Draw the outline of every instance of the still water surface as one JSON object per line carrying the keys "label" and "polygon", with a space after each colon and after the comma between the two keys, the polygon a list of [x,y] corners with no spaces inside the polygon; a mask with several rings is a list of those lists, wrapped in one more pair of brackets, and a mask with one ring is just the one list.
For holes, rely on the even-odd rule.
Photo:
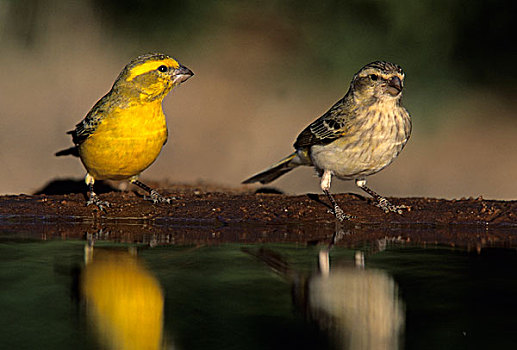
{"label": "still water surface", "polygon": [[20,239],[11,233],[0,235],[0,349],[399,349],[460,349],[517,348],[517,250],[509,248],[486,248],[470,251],[458,248],[394,244],[374,242],[352,247],[283,243],[266,244],[172,245],[155,246],[98,241],[91,245],[85,240],[52,240]]}

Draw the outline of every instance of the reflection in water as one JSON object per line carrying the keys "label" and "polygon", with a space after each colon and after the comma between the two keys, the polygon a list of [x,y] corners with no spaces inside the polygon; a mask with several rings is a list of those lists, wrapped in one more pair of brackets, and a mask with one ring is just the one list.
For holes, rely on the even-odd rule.
{"label": "reflection in water", "polygon": [[136,251],[130,252],[117,250],[97,249],[93,250],[93,246],[87,245],[85,249],[86,266],[81,276],[81,293],[86,302],[88,317],[97,333],[100,342],[104,348],[113,349],[164,349],[162,332],[163,324],[163,307],[164,299],[162,290],[158,281],[138,260],[136,256]]}
{"label": "reflection in water", "polygon": [[338,348],[351,349],[399,349],[405,318],[403,304],[398,295],[398,289],[392,277],[383,271],[364,268],[364,255],[361,251],[355,254],[355,266],[343,266],[330,268],[329,253],[330,247],[321,250],[319,254],[319,262],[320,270],[308,278],[293,270],[279,254],[268,249],[262,248],[257,251],[244,250],[262,261],[293,284],[293,302],[305,315],[309,319],[317,323],[320,328],[328,332]]}
{"label": "reflection in water", "polygon": [[[321,273],[311,278],[308,287],[309,292],[307,301],[309,306],[310,317],[317,321],[320,326],[334,334],[336,342],[342,347],[349,349],[398,349],[404,318],[404,313],[395,282],[388,274],[379,270],[365,269],[361,267],[344,267],[329,269],[329,251],[325,249],[320,251],[320,259]],[[358,253],[355,260],[364,262],[364,255]]]}

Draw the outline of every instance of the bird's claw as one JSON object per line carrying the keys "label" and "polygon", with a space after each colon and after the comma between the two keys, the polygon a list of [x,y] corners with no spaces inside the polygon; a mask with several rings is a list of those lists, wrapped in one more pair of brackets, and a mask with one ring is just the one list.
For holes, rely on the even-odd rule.
{"label": "bird's claw", "polygon": [[341,222],[343,222],[351,219],[355,217],[354,216],[346,214],[344,212],[340,207],[336,205],[334,208],[335,209],[329,209],[328,212],[332,214]]}
{"label": "bird's claw", "polygon": [[174,197],[164,197],[154,190],[152,190],[149,196],[144,196],[144,199],[147,200],[152,201],[154,205],[155,204],[160,203],[164,203],[171,204],[173,200],[177,199]]}
{"label": "bird's claw", "polygon": [[97,206],[98,209],[104,212],[106,212],[106,208],[108,208],[110,207],[110,203],[109,202],[100,200],[95,194],[91,194],[93,195],[90,195],[89,199],[86,203],[86,206],[93,205]]}
{"label": "bird's claw", "polygon": [[386,198],[380,198],[377,203],[376,206],[383,210],[386,213],[392,212],[397,213],[402,216],[403,210],[411,211],[411,207],[410,206],[402,205],[394,205],[389,202]]}

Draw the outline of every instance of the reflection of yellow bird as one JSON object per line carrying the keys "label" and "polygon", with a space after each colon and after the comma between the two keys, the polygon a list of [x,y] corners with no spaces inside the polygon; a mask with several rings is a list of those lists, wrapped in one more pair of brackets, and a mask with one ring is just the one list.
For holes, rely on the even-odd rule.
{"label": "reflection of yellow bird", "polygon": [[69,132],[73,136],[74,147],[56,153],[57,156],[73,154],[80,157],[87,171],[85,180],[90,191],[88,204],[94,204],[102,209],[110,204],[99,200],[93,190],[95,180],[128,180],[150,193],[151,199],[155,202],[169,202],[169,200],[138,180],[138,175],[155,161],[167,139],[167,129],[165,117],[162,110],[162,101],[171,89],[185,81],[193,75],[192,71],[181,65],[175,60],[165,54],[148,54],[139,57],[130,62],[119,75],[110,91],[98,101],[83,120],[77,124],[75,130]]}
{"label": "reflection of yellow bird", "polygon": [[164,345],[162,332],[163,322],[163,305],[164,299],[162,290],[156,278],[139,262],[135,256],[123,251],[96,250],[92,252],[93,248],[87,246],[86,255],[87,264],[81,276],[81,291],[87,306],[88,315],[96,331],[103,346],[109,349],[163,349]]}

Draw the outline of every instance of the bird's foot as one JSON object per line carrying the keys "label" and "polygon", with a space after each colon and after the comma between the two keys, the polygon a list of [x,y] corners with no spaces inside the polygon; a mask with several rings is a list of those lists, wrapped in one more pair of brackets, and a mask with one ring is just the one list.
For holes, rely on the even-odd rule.
{"label": "bird's foot", "polygon": [[106,212],[106,208],[108,208],[110,207],[110,203],[109,202],[100,200],[98,196],[94,193],[91,193],[89,197],[89,200],[86,202],[86,206],[92,205],[92,204],[97,206],[99,209],[100,210]]}
{"label": "bird's foot", "polygon": [[376,206],[383,210],[386,213],[392,212],[397,213],[401,215],[403,212],[403,210],[411,211],[411,207],[410,206],[402,205],[394,205],[387,200],[386,198],[382,197],[380,197],[377,202]]}
{"label": "bird's foot", "polygon": [[166,203],[171,204],[173,200],[177,199],[174,197],[165,197],[160,194],[156,191],[155,190],[151,190],[149,196],[144,196],[144,200],[148,200],[153,202],[153,204],[162,203]]}
{"label": "bird's foot", "polygon": [[344,213],[344,212],[337,204],[336,206],[335,204],[334,209],[329,209],[328,212],[334,215],[338,221],[343,222],[351,219],[355,217],[354,216]]}

